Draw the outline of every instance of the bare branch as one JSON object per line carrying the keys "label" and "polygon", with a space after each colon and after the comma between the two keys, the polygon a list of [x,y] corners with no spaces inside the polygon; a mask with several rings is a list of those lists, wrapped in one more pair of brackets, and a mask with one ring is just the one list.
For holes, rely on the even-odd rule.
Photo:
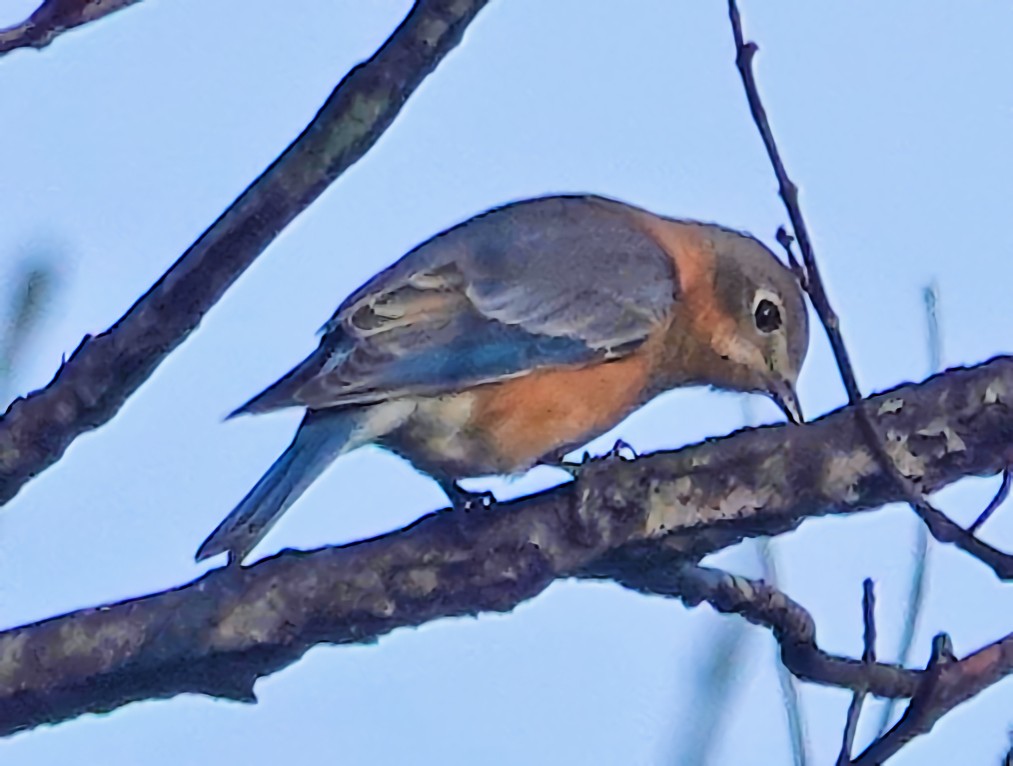
{"label": "bare branch", "polygon": [[[802,710],[802,703],[799,692],[799,683],[797,679],[781,661],[776,661],[778,681],[785,707],[786,718],[792,753],[793,766],[806,766],[811,760],[808,746],[805,722]],[[758,542],[762,579],[774,587],[779,587],[780,580],[778,560],[770,538],[760,538]]]}
{"label": "bare branch", "polygon": [[652,563],[653,569],[635,566],[632,560],[625,560],[626,566],[609,567],[613,578],[622,585],[640,592],[677,597],[691,605],[706,602],[719,612],[740,615],[751,623],[771,629],[781,648],[782,661],[798,678],[816,683],[855,690],[864,689],[883,697],[909,697],[917,691],[921,673],[885,663],[866,664],[858,660],[829,654],[819,649],[816,643],[816,626],[809,612],[781,591],[765,583],[679,560],[667,554],[658,554]]}
{"label": "bare branch", "polygon": [[391,123],[415,88],[459,41],[465,29],[488,0],[418,0],[404,21],[370,60],[354,68],[338,85],[303,133],[243,193],[115,325],[97,337],[86,337],[47,387],[13,403],[0,421],[0,505],[11,499],[24,483],[57,461],[76,437],[107,422],[158,366],[191,332],[224,292],[285,227],[370,148]]}
{"label": "bare branch", "polygon": [[1000,485],[996,493],[986,507],[967,530],[972,534],[976,533],[1001,505],[1008,499],[1013,482],[1013,472],[1007,467],[1004,471]]}
{"label": "bare branch", "polygon": [[[848,409],[803,426],[752,429],[671,453],[660,453],[631,461],[613,457],[592,461],[578,470],[575,482],[478,514],[437,513],[401,531],[354,545],[305,553],[291,551],[246,569],[219,569],[180,589],[84,611],[0,633],[0,733],[8,733],[90,712],[109,710],[135,700],[195,692],[250,701],[255,679],[293,663],[313,644],[368,642],[398,627],[415,626],[440,617],[508,610],[562,577],[611,577],[636,588],[717,602],[714,593],[688,590],[685,580],[672,580],[675,566],[748,537],[784,532],[811,516],[867,510],[900,499],[900,493],[871,454]],[[994,473],[1002,468],[997,448],[1013,430],[1013,358],[1001,357],[976,368],[950,371],[922,384],[899,388],[871,399],[867,405],[897,437],[898,452],[927,488],[938,488],[964,476]],[[757,600],[746,600],[718,584],[734,611],[775,628],[786,665],[800,677],[888,696],[913,694],[918,675],[887,665],[866,666],[855,660],[831,660],[814,648],[814,629],[804,612],[778,594],[757,590]]]}
{"label": "bare branch", "polygon": [[[916,511],[936,540],[953,544],[982,561],[1004,580],[1013,579],[1013,557],[996,550],[962,528],[929,503],[910,477],[903,473],[891,455],[881,434],[877,432],[871,415],[861,404],[862,396],[840,329],[840,322],[830,303],[823,284],[798,198],[798,188],[787,174],[759,94],[752,68],[752,60],[759,48],[754,42],[745,42],[736,0],[729,0],[729,15],[736,47],[736,64],[742,80],[753,119],[760,133],[779,185],[779,191],[788,213],[802,256],[803,284],[826,331],[851,405],[871,447],[892,480],[904,494],[905,501]],[[798,265],[791,253],[790,241],[782,231],[777,238],[789,252],[789,262],[797,272]]]}
{"label": "bare branch", "polygon": [[912,739],[928,732],[943,715],[987,688],[1013,673],[1013,633],[959,661],[953,656],[948,636],[941,634],[934,639],[932,655],[918,688],[904,715],[892,729],[872,744],[852,763],[856,766],[870,766],[883,763]]}
{"label": "bare branch", "polygon": [[[822,684],[849,688],[862,695],[868,693],[891,698],[913,698],[908,711],[894,729],[867,749],[853,764],[864,766],[881,763],[914,737],[927,732],[948,711],[1013,673],[1013,633],[960,660],[944,650],[948,644],[937,640],[929,667],[924,671],[910,670],[891,664],[876,662],[869,648],[875,640],[874,629],[866,632],[864,657],[862,661],[827,654],[816,646],[814,620],[805,609],[782,592],[765,583],[670,558],[667,562],[657,561],[656,571],[631,566],[623,572],[617,572],[617,579],[626,586],[642,592],[678,597],[692,605],[706,602],[720,612],[738,614],[753,623],[770,628],[780,645],[784,664],[800,678]],[[871,613],[872,603],[868,596],[864,601],[866,619]]]}
{"label": "bare branch", "polygon": [[[876,651],[875,600],[873,580],[866,578],[863,583],[863,612],[864,634],[862,662],[865,666],[875,665],[876,661]],[[846,717],[846,723],[842,739],[842,743],[837,762],[838,766],[849,766],[858,725],[867,690],[863,688],[855,690]]]}
{"label": "bare branch", "polygon": [[99,19],[138,2],[138,0],[45,0],[31,16],[21,23],[5,29],[0,29],[0,56],[18,48],[33,48],[40,49],[49,45],[57,36],[71,29]]}

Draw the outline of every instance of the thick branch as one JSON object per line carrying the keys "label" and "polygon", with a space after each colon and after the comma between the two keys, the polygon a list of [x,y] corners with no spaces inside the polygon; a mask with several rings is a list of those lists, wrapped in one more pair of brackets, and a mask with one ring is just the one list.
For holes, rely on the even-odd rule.
{"label": "thick branch", "polygon": [[418,0],[406,19],[370,60],[354,68],[335,89],[307,128],[281,155],[111,328],[97,337],[86,337],[47,387],[13,403],[0,421],[0,505],[13,497],[25,482],[57,461],[76,437],[107,422],[168,354],[184,340],[223,293],[285,227],[351,165],[363,156],[390,124],[416,87],[460,40],[465,28],[488,0]]}
{"label": "thick branch", "polygon": [[43,48],[50,44],[57,36],[71,29],[99,19],[133,4],[139,0],[46,0],[27,20],[6,29],[0,29],[0,55],[19,48]]}
{"label": "thick branch", "polygon": [[[8,733],[88,712],[106,711],[135,700],[193,692],[252,700],[254,680],[294,662],[313,644],[368,642],[398,627],[415,626],[440,617],[509,610],[563,576],[638,578],[638,588],[668,588],[672,561],[685,561],[748,537],[786,531],[810,516],[866,510],[902,498],[872,454],[849,409],[803,426],[781,426],[750,430],[671,453],[661,453],[629,462],[614,458],[588,463],[573,483],[478,514],[435,513],[406,529],[347,547],[285,553],[244,570],[221,568],[179,589],[106,607],[86,610],[0,633],[0,733]],[[950,371],[923,384],[902,387],[868,400],[900,464],[928,492],[965,476],[995,473],[1003,468],[1002,451],[1013,439],[1013,358],[1001,357],[973,369]],[[798,666],[799,676],[820,679],[819,673]]]}

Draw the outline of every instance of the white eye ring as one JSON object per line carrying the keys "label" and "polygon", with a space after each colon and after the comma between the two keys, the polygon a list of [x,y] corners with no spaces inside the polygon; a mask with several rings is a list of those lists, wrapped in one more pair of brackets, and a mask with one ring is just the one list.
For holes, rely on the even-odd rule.
{"label": "white eye ring", "polygon": [[782,301],[778,295],[769,290],[761,289],[754,296],[752,312],[753,321],[757,329],[761,332],[767,334],[775,332],[783,326],[784,320],[784,309]]}
{"label": "white eye ring", "polygon": [[762,301],[766,300],[772,303],[780,310],[783,316],[784,310],[784,306],[780,296],[775,292],[765,288],[759,288],[754,295],[751,311],[754,313]]}

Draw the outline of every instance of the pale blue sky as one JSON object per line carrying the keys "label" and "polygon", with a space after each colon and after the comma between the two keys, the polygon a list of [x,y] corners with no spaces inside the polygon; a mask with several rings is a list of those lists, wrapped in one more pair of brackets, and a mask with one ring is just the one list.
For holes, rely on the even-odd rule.
{"label": "pale blue sky", "polygon": [[[60,463],[22,491],[0,514],[0,627],[184,583],[205,570],[191,562],[196,547],[288,442],[299,413],[221,422],[222,416],[289,368],[315,345],[315,331],[348,292],[420,240],[493,204],[554,191],[587,191],[615,196],[666,214],[712,220],[751,231],[768,242],[785,217],[735,70],[725,2],[494,0],[372,151],[278,239],[110,424],[78,440]],[[45,258],[60,274],[57,298],[14,382],[17,392],[43,385],[85,332],[103,331],[131,304],[300,130],[341,76],[382,42],[408,8],[407,0],[269,2],[151,0],[66,37],[45,49],[0,58],[0,286],[28,251]],[[760,41],[757,75],[789,168],[799,182],[818,254],[865,390],[923,377],[927,369],[921,289],[934,278],[941,286],[946,365],[977,362],[1011,349],[1009,286],[1013,277],[1013,103],[1008,54],[1013,5],[923,2],[916,9],[868,0],[817,4],[742,2],[747,35]],[[303,757],[344,764],[672,764],[697,694],[696,673],[723,617],[605,585],[559,583],[511,614],[445,621],[389,635],[373,646],[313,649],[301,662],[259,683],[257,707],[188,696],[133,706],[0,740],[4,762],[35,766],[76,762],[114,765],[234,762],[272,764]],[[911,511],[898,507],[854,518],[815,520],[777,541],[789,593],[813,611],[825,649],[859,654],[861,578],[878,581],[882,657],[895,645],[914,531]],[[339,462],[269,537],[259,553],[347,541],[393,529],[442,504],[438,488],[392,456],[365,450]],[[924,661],[932,633],[948,629],[961,655],[1010,632],[1013,591],[964,554],[934,546],[931,591],[916,655]],[[785,763],[787,742],[767,632],[750,627],[750,652],[734,670],[738,691],[715,763]],[[894,761],[898,764],[997,764],[1013,724],[1013,684],[1005,683],[958,710]],[[740,397],[686,390],[657,401],[616,430],[640,450],[671,448],[740,426]],[[849,695],[808,685],[803,693],[815,763],[833,761]],[[825,340],[816,332],[800,389],[807,415],[823,413],[845,401]],[[940,503],[966,523],[987,500],[997,480],[971,480],[941,494]],[[986,527],[986,539],[1013,548],[1013,511],[1007,509]],[[547,470],[523,481],[493,484],[501,493],[520,494],[556,477]],[[714,560],[747,573],[757,572],[751,551],[739,549]],[[8,0],[0,9],[0,24],[18,20],[33,4]],[[772,405],[756,401],[762,418],[778,417]]]}

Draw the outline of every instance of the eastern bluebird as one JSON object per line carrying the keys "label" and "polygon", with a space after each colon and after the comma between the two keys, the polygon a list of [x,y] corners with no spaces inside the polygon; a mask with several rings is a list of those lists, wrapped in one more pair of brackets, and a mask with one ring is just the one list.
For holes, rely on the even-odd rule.
{"label": "eastern bluebird", "polygon": [[701,385],[769,395],[794,423],[802,418],[794,386],[808,346],[808,320],[801,287],[793,274],[756,238],[717,225],[666,218],[614,200],[593,196],[553,196],[517,202],[483,213],[426,241],[370,280],[344,301],[325,326],[319,348],[280,380],[231,414],[268,412],[296,405],[307,409],[293,442],[196,552],[198,561],[226,551],[240,561],[334,459],[368,443],[386,447],[435,479],[457,506],[468,494],[456,484],[459,478],[522,472],[540,462],[551,462],[609,429],[657,395],[678,386]]}

